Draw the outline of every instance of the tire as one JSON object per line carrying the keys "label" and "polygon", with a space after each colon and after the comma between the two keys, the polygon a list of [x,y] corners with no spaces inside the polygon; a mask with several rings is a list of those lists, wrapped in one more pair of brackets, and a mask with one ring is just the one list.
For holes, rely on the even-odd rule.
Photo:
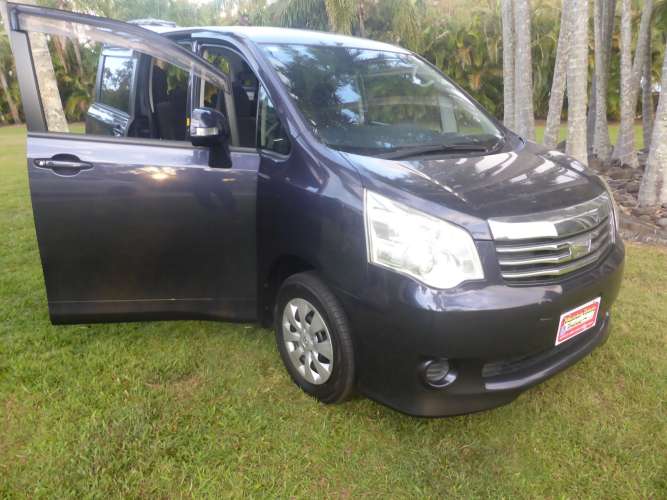
{"label": "tire", "polygon": [[[329,287],[313,272],[304,272],[292,276],[283,282],[277,294],[275,313],[275,335],[279,350],[285,366],[293,381],[306,393],[313,396],[324,404],[338,404],[349,398],[353,392],[356,380],[356,370],[349,323],[341,305]],[[306,320],[304,325],[300,315],[305,311]]]}

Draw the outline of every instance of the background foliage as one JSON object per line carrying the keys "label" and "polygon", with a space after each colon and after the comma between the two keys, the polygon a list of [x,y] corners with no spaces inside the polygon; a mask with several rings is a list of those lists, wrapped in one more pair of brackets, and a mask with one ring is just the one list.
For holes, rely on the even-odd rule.
{"label": "background foliage", "polygon": [[[279,26],[330,31],[357,35],[405,47],[416,52],[443,71],[492,113],[502,119],[503,101],[502,56],[502,34],[500,2],[487,0],[338,0],[278,0],[269,4],[264,0],[215,0],[209,3],[197,4],[184,0],[75,0],[42,0],[41,4],[48,7],[63,8],[121,20],[156,18],[174,21],[180,26],[225,25]],[[557,0],[533,0],[532,5],[532,46],[534,106],[536,118],[546,118],[560,25],[561,3]],[[80,49],[83,69],[78,64],[73,44],[50,40],[58,84],[69,121],[81,121],[92,101],[94,78],[99,49],[82,45]],[[654,82],[660,81],[667,28],[667,0],[662,0],[655,8],[652,53]],[[613,44],[607,109],[610,120],[618,119],[620,110],[620,38],[617,19]],[[15,71],[7,36],[0,36],[0,67],[7,79],[10,94],[22,112]],[[12,123],[12,118],[5,92],[0,89],[0,123]],[[642,5],[641,0],[633,0],[634,30],[638,28]],[[594,45],[591,16],[590,65],[592,74]],[[360,17],[363,21],[363,33],[359,21]],[[564,115],[568,112],[565,102]]]}

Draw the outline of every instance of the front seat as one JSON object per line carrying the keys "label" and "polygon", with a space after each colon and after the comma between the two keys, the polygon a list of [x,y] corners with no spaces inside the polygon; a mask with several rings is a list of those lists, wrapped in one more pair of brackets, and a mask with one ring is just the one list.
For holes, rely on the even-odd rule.
{"label": "front seat", "polygon": [[172,89],[169,94],[170,101],[173,115],[173,120],[172,125],[175,136],[175,140],[181,141],[185,141],[186,137],[187,123],[187,90],[181,89]]}
{"label": "front seat", "polygon": [[174,123],[174,118],[172,108],[172,104],[168,101],[159,103],[155,106],[159,133],[159,138],[163,140],[177,140],[173,125]]}
{"label": "front seat", "polygon": [[166,140],[175,140],[175,136],[171,124],[173,120],[173,115],[169,101],[168,88],[167,72],[158,66],[153,66],[153,71],[151,83],[152,89],[152,99],[154,110],[154,114],[153,121],[156,125],[156,130],[151,136]]}
{"label": "front seat", "polygon": [[251,103],[245,90],[239,85],[233,82],[232,86],[234,102],[237,120],[240,146],[243,147],[256,148],[256,120],[251,111]]}

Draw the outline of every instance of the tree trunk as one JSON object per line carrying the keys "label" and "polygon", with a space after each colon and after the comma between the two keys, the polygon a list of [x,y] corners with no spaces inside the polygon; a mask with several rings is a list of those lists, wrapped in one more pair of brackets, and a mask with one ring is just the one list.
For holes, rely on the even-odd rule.
{"label": "tree trunk", "polygon": [[[603,0],[602,39],[602,44],[601,46],[604,58],[603,71],[596,72],[596,112],[595,131],[593,147],[594,153],[600,158],[605,160],[611,158],[612,152],[612,147],[610,141],[607,117],[607,98],[611,50],[616,7],[616,0]],[[596,52],[598,46],[596,34]]]}
{"label": "tree trunk", "polygon": [[29,35],[31,50],[41,98],[42,104],[47,126],[48,132],[69,132],[63,109],[62,102],[59,93],[51,58],[46,39],[44,34],[36,32],[30,32]]}
{"label": "tree trunk", "polygon": [[572,0],[572,16],[570,46],[568,62],[567,88],[568,96],[568,128],[566,153],[586,165],[588,158],[586,131],[587,109],[588,61],[588,13],[589,7],[588,0]]}
{"label": "tree trunk", "polygon": [[[653,6],[653,0],[645,0],[641,23],[638,34],[637,47],[633,64],[631,51],[632,43],[631,20],[631,6],[627,0],[622,0],[621,49],[621,121],[618,140],[612,157],[635,168],[638,166],[634,133],[634,120],[638,101],[640,80],[643,72],[647,50],[647,40],[650,29]],[[627,8],[627,26],[624,27],[623,14]],[[624,54],[626,58],[625,66],[623,60]]]}
{"label": "tree trunk", "polygon": [[83,64],[80,50],[79,41],[76,39],[71,39],[77,61],[78,71],[81,76],[83,76],[84,72],[84,68]]}
{"label": "tree trunk", "polygon": [[667,203],[667,90],[667,50],[665,56],[662,71],[661,91],[651,141],[652,146],[647,161],[646,169],[639,192],[639,203],[646,206]]}
{"label": "tree trunk", "polygon": [[6,98],[15,124],[20,125],[22,124],[18,111],[14,102],[9,92],[9,87],[6,78],[5,73],[5,69],[4,65],[0,67],[0,82],[5,93]]}
{"label": "tree trunk", "polygon": [[[51,57],[48,47],[45,35],[37,32],[29,32],[29,37],[34,66],[37,79],[48,131],[53,132],[69,132],[68,128],[59,94]],[[0,0],[2,7],[0,8],[5,26],[9,25],[6,18],[6,0]],[[16,3],[31,5],[36,5],[35,0],[15,0]]]}
{"label": "tree trunk", "polygon": [[515,6],[515,95],[516,99],[515,116],[515,131],[524,138],[531,141],[535,141],[535,129],[533,100],[531,50],[532,44],[530,18],[530,0],[516,0]]}
{"label": "tree trunk", "polygon": [[365,37],[364,15],[364,9],[363,0],[358,0],[358,10],[359,34],[361,37]]}
{"label": "tree trunk", "polygon": [[513,0],[502,0],[502,19],[503,41],[503,66],[504,100],[504,125],[511,130],[515,130],[515,74],[514,17]]}
{"label": "tree trunk", "polygon": [[647,56],[646,54],[642,82],[642,114],[643,128],[644,150],[649,151],[650,149],[654,118],[652,91],[653,90],[652,79],[652,35],[650,28],[647,43]]}
{"label": "tree trunk", "polygon": [[[596,77],[597,69],[597,64],[594,64],[592,75],[589,100],[588,104],[587,127],[587,144],[589,148],[592,148],[594,143],[594,138],[597,109],[597,82],[596,84],[597,76]],[[596,3],[603,0],[592,0]]]}
{"label": "tree trunk", "polygon": [[[597,127],[602,125],[602,120],[597,119],[598,114],[606,114],[606,86],[601,80],[598,85],[597,79],[601,79],[607,78],[608,66],[606,59],[606,50],[604,33],[605,15],[605,3],[610,3],[603,0],[595,0],[594,9],[595,65],[594,79],[590,95],[595,96],[595,118],[593,140],[593,150],[600,158],[607,159],[611,156],[611,148],[610,144],[600,151],[596,150],[598,132]],[[603,126],[607,126],[605,122]]]}
{"label": "tree trunk", "polygon": [[552,149],[557,146],[562,113],[563,101],[566,86],[567,76],[567,68],[570,42],[571,20],[571,7],[570,0],[563,0],[561,20],[557,51],[552,87],[550,95],[549,106],[543,144],[547,147]]}

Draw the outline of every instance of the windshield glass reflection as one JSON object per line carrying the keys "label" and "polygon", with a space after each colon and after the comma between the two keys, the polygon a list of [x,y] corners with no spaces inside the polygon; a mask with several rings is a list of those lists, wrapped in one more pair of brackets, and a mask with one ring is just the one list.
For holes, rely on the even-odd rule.
{"label": "windshield glass reflection", "polygon": [[444,152],[479,153],[489,152],[496,148],[504,133],[463,93],[432,67],[410,54],[326,46],[282,45],[264,45],[263,50],[276,69],[282,81],[306,119],[325,144],[334,149],[362,155],[395,158]]}

